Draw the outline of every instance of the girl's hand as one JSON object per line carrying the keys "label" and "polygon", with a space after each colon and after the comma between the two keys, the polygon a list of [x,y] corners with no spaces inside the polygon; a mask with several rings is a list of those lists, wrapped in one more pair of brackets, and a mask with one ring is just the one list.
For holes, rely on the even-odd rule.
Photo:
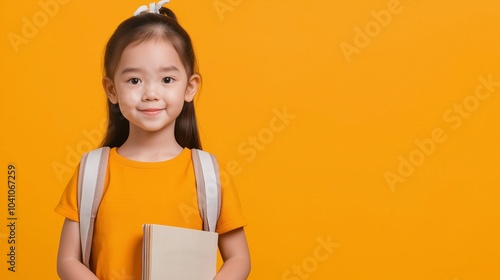
{"label": "girl's hand", "polygon": [[80,234],[79,223],[66,218],[64,222],[61,235],[57,260],[57,270],[59,277],[63,280],[99,280],[82,262],[81,255]]}
{"label": "girl's hand", "polygon": [[250,272],[251,264],[248,246],[244,230],[243,228],[239,228],[223,234],[219,236],[219,249],[224,263],[214,280],[222,280],[226,279],[237,280],[246,280]]}

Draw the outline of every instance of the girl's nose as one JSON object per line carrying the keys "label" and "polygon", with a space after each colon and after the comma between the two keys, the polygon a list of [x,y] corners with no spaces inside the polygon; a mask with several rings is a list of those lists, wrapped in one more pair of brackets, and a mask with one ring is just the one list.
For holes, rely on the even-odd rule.
{"label": "girl's nose", "polygon": [[150,84],[145,87],[142,98],[143,101],[151,101],[158,100],[159,97],[158,96],[159,94],[158,89],[159,91],[158,87],[153,84]]}

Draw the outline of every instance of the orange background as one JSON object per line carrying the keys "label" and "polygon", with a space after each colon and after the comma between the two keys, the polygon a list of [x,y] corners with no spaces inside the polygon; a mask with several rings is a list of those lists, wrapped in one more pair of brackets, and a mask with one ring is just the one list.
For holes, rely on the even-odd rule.
{"label": "orange background", "polygon": [[[248,222],[247,232],[253,263],[250,279],[373,279],[500,280],[500,174],[499,170],[500,148],[500,33],[499,1],[459,1],[375,0],[371,1],[223,0],[173,0],[170,5],[194,41],[204,82],[196,103],[204,148],[216,154],[232,175],[237,186]],[[105,98],[101,85],[101,59],[105,43],[118,24],[144,3],[136,0],[104,1],[58,0],[2,1],[0,12],[1,50],[0,175],[0,265],[0,279],[56,279],[55,261],[62,218],[52,211],[81,154],[97,145],[102,134]],[[17,167],[17,273],[7,271],[7,163],[15,163]]]}

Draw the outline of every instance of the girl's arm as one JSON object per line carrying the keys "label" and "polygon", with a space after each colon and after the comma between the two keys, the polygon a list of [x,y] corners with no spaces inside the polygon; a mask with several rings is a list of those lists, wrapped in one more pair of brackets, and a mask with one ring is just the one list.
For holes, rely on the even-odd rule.
{"label": "girl's arm", "polygon": [[81,262],[81,255],[79,223],[66,218],[63,225],[60,241],[57,262],[57,270],[59,277],[63,280],[95,280],[99,279]]}
{"label": "girl's arm", "polygon": [[222,280],[226,279],[235,280],[246,280],[249,274],[251,265],[248,247],[244,230],[243,228],[239,228],[223,234],[219,236],[219,249],[224,263],[214,280]]}

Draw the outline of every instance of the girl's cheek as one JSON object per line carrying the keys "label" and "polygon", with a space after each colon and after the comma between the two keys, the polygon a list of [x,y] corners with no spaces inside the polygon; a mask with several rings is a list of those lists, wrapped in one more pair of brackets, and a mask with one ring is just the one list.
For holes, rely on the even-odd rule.
{"label": "girl's cheek", "polygon": [[136,101],[141,99],[141,93],[138,91],[128,91],[128,92],[124,94],[124,99],[128,101]]}

